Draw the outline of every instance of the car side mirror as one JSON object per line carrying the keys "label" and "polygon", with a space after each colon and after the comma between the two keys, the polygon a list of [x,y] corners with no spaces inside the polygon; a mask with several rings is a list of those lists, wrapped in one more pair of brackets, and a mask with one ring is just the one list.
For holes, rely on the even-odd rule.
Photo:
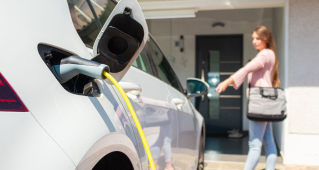
{"label": "car side mirror", "polygon": [[210,87],[208,83],[200,79],[194,78],[188,78],[187,81],[187,93],[188,91],[187,98],[189,99],[193,97],[199,97],[204,95],[208,93],[208,90]]}

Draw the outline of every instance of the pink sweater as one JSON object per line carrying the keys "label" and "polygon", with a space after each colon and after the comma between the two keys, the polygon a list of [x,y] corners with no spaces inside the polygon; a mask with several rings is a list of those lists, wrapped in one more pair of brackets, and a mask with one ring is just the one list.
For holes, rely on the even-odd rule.
{"label": "pink sweater", "polygon": [[246,78],[248,75],[248,83],[249,81],[251,83],[251,87],[256,87],[254,86],[261,87],[272,87],[272,82],[273,78],[272,73],[275,63],[275,55],[273,51],[269,49],[264,49],[258,53],[254,59],[253,59],[242,68],[240,69],[235,73],[231,76],[234,81],[233,85],[235,89],[239,88]]}

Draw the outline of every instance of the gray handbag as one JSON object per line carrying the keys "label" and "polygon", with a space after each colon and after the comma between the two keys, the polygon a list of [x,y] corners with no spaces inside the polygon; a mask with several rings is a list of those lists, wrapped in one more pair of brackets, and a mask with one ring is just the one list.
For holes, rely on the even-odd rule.
{"label": "gray handbag", "polygon": [[280,88],[264,87],[251,87],[249,93],[247,118],[251,120],[260,121],[281,121],[285,119],[287,115],[286,110],[286,99],[284,90]]}

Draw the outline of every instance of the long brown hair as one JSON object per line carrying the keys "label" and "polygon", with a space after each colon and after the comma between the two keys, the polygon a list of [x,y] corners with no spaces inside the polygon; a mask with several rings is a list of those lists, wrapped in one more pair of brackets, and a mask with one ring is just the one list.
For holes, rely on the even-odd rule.
{"label": "long brown hair", "polygon": [[278,67],[278,60],[277,58],[275,44],[272,33],[271,32],[267,27],[263,26],[258,26],[252,31],[258,34],[267,44],[266,48],[270,49],[274,52],[275,56],[275,65],[273,69],[273,77],[272,86],[275,87],[279,87],[280,82],[279,78]]}

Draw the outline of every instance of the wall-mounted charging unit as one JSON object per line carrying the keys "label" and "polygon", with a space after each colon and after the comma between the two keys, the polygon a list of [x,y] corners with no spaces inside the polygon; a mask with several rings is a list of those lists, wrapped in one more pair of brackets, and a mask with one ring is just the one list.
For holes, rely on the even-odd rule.
{"label": "wall-mounted charging unit", "polygon": [[179,41],[177,41],[175,42],[175,46],[179,47],[180,48],[180,52],[184,52],[184,37],[185,36],[181,35]]}

